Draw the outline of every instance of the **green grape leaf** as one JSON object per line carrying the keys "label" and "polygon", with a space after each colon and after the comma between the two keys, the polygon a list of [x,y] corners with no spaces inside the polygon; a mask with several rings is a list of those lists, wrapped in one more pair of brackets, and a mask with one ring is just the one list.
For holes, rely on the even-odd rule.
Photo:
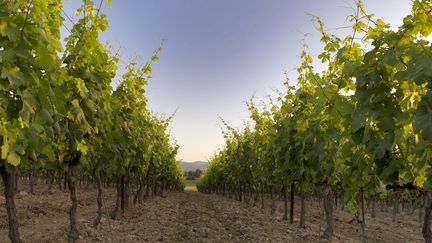
{"label": "green grape leaf", "polygon": [[15,41],[18,40],[20,33],[19,28],[12,22],[4,21],[0,21],[0,35],[3,36],[8,37],[11,41]]}
{"label": "green grape leaf", "polygon": [[351,132],[353,133],[355,133],[363,126],[362,121],[363,123],[363,118],[360,112],[356,110],[354,113],[351,125]]}
{"label": "green grape leaf", "polygon": [[84,113],[81,107],[80,106],[78,99],[73,99],[71,103],[72,105],[71,111],[75,118],[75,120],[79,122],[83,120],[84,116]]}
{"label": "green grape leaf", "polygon": [[16,66],[13,67],[8,69],[6,67],[2,67],[1,77],[3,78],[7,78],[12,87],[18,88],[19,87],[25,84],[25,80],[24,75],[20,72],[20,68]]}
{"label": "green grape leaf", "polygon": [[86,155],[88,151],[88,147],[85,142],[86,141],[82,140],[78,143],[77,144],[77,151],[79,151],[84,155]]}
{"label": "green grape leaf", "polygon": [[23,120],[25,120],[29,121],[32,116],[34,115],[36,110],[38,106],[38,102],[33,95],[32,96],[31,90],[27,89],[23,91],[22,90],[21,98],[23,105],[22,109],[20,112],[20,116],[21,116]]}
{"label": "green grape leaf", "polygon": [[89,90],[87,88],[84,82],[85,81],[80,78],[76,78],[76,85],[79,92],[81,96],[81,97],[86,98],[87,98]]}
{"label": "green grape leaf", "polygon": [[40,42],[39,41],[38,47],[39,61],[41,65],[41,67],[47,70],[51,69],[51,68],[53,65],[52,59],[50,55],[50,53],[46,45],[45,45]]}
{"label": "green grape leaf", "polygon": [[2,159],[6,159],[9,152],[9,143],[6,141],[8,140],[4,141],[2,146],[1,147],[1,157]]}
{"label": "green grape leaf", "polygon": [[55,161],[55,154],[52,148],[49,144],[48,144],[44,146],[42,150],[42,154],[46,155],[49,160],[51,161]]}
{"label": "green grape leaf", "polygon": [[431,90],[428,94],[423,97],[418,106],[415,119],[413,125],[414,130],[416,133],[421,132],[423,137],[427,140],[432,141],[432,93]]}
{"label": "green grape leaf", "polygon": [[17,166],[20,164],[20,160],[21,160],[20,156],[14,151],[10,151],[7,157],[6,161],[10,164],[16,167]]}

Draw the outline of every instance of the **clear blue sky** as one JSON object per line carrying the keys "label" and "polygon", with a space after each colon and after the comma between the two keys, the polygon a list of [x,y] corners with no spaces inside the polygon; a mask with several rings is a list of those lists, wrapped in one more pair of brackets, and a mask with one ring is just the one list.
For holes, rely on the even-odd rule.
{"label": "clear blue sky", "polygon": [[[240,127],[248,116],[247,110],[244,102],[254,95],[259,99],[273,93],[274,88],[280,89],[284,80],[284,72],[293,68],[299,63],[298,56],[302,48],[300,41],[305,33],[312,34],[307,38],[312,54],[317,54],[320,48],[319,37],[310,21],[309,13],[322,17],[330,29],[347,26],[346,16],[352,12],[353,1],[349,0],[218,0],[112,0],[111,8],[104,5],[102,11],[108,15],[110,27],[102,36],[103,43],[108,41],[116,47],[121,47],[122,58],[125,63],[131,57],[139,55],[145,63],[151,56],[151,52],[159,47],[164,38],[164,50],[154,68],[153,78],[147,88],[150,109],[159,113],[168,114],[179,108],[171,127],[173,137],[181,147],[178,158],[186,161],[207,160],[224,142],[220,130],[218,115],[235,127]],[[409,13],[411,2],[407,0],[364,0],[368,12],[374,13],[396,27],[401,23],[403,17]],[[72,16],[80,1],[65,0],[65,12]],[[66,20],[65,25],[71,25]]]}

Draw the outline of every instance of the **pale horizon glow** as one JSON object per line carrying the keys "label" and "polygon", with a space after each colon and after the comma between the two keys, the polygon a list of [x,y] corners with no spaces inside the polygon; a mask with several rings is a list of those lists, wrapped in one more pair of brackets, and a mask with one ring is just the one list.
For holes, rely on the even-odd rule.
{"label": "pale horizon glow", "polygon": [[[102,11],[107,14],[110,26],[101,37],[102,41],[111,43],[115,48],[121,48],[123,62],[127,62],[129,58],[139,56],[143,63],[151,58],[151,53],[159,47],[163,40],[163,49],[159,60],[153,67],[153,77],[146,89],[150,110],[168,116],[178,109],[171,125],[171,134],[180,146],[178,160],[189,161],[207,161],[224,143],[218,116],[234,127],[241,128],[248,116],[245,102],[253,96],[259,101],[269,95],[274,95],[275,88],[283,91],[284,73],[296,67],[299,63],[299,55],[303,47],[301,40],[305,33],[309,33],[306,41],[313,55],[317,55],[320,49],[319,36],[311,22],[310,14],[321,17],[330,31],[347,25],[346,16],[354,12],[349,7],[354,5],[353,1],[339,0],[317,1],[312,0],[298,1],[276,0],[223,0],[213,1],[191,0],[149,0],[145,1],[113,0],[110,8],[104,5]],[[411,0],[365,0],[364,4],[368,13],[373,13],[393,27],[400,25],[404,16],[410,13]],[[71,16],[81,1],[66,0],[64,10]],[[65,25],[71,25],[65,19]]]}

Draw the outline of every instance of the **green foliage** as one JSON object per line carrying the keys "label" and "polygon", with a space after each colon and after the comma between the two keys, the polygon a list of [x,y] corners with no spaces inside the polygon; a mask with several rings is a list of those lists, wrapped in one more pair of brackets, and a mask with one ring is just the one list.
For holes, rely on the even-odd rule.
{"label": "green foliage", "polygon": [[28,161],[31,153],[34,157],[45,156],[39,148],[51,145],[54,128],[53,119],[55,111],[53,104],[55,100],[53,89],[61,74],[60,67],[61,62],[58,53],[63,50],[60,41],[60,28],[62,21],[60,14],[62,6],[61,1],[56,0],[46,1],[35,0],[30,3],[26,1],[5,1],[0,4],[0,60],[1,73],[0,80],[2,84],[0,88],[0,131],[2,156],[0,166],[15,167]]}
{"label": "green foliage", "polygon": [[1,167],[5,166],[11,169],[19,167],[23,170],[34,168],[62,173],[66,166],[74,166],[79,173],[91,174],[97,171],[106,173],[110,178],[123,175],[129,170],[132,177],[143,178],[150,174],[153,183],[163,183],[168,186],[184,187],[183,173],[176,160],[178,146],[172,143],[167,130],[171,117],[165,120],[147,110],[147,100],[144,88],[150,77],[152,63],[158,60],[160,49],[153,53],[150,62],[140,66],[134,59],[127,67],[119,86],[113,92],[111,83],[116,75],[119,56],[111,54],[110,50],[99,41],[99,35],[109,27],[107,16],[89,0],[83,0],[81,7],[76,10],[78,20],[73,25],[63,47],[60,41],[60,29],[63,23],[61,0],[5,1],[0,3],[0,115]]}
{"label": "green foliage", "polygon": [[254,126],[238,131],[228,128],[225,133],[226,145],[212,159],[209,166],[200,179],[198,189],[202,191],[216,191],[227,187],[231,190],[241,190],[243,186],[255,188],[272,185],[283,186],[296,182],[307,185],[306,190],[313,192],[320,191],[323,185],[331,185],[333,191],[343,195],[354,212],[357,205],[354,199],[362,190],[366,196],[373,196],[384,192],[385,185],[412,185],[419,190],[430,190],[431,175],[432,103],[431,81],[432,77],[432,45],[425,39],[432,33],[432,5],[430,1],[413,1],[412,14],[407,16],[398,30],[394,31],[384,21],[367,14],[360,2],[356,2],[357,12],[348,18],[352,23],[353,34],[342,38],[324,31],[324,24],[319,18],[315,18],[324,48],[317,58],[327,67],[322,72],[316,72],[313,67],[314,61],[305,48],[300,55],[301,63],[297,69],[298,75],[296,87],[287,86],[287,90],[278,99],[281,103],[261,112],[250,102],[249,109]]}

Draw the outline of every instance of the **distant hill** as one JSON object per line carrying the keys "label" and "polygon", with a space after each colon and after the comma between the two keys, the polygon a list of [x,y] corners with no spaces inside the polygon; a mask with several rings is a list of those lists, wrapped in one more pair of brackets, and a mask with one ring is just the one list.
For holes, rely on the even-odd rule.
{"label": "distant hill", "polygon": [[181,161],[179,162],[182,167],[186,172],[189,171],[195,171],[196,169],[205,170],[208,164],[207,162],[199,161],[191,162],[187,162]]}

